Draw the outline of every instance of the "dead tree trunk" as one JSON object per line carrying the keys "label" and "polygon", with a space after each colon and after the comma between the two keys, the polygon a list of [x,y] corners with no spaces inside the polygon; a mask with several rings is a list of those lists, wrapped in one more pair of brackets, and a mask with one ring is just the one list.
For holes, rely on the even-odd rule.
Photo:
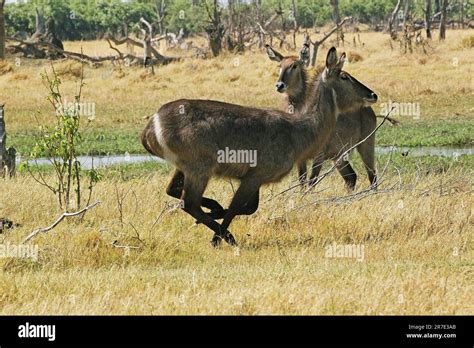
{"label": "dead tree trunk", "polygon": [[[153,37],[153,30],[151,24],[142,17],[140,19],[140,23],[146,26],[147,30],[143,28],[141,28],[142,34],[143,32],[144,37],[143,42],[142,40],[144,50],[143,63],[144,67],[147,68],[149,62],[151,62],[152,58],[152,46],[151,41]],[[151,65],[152,69],[152,73],[154,73],[154,69],[152,63]]]}
{"label": "dead tree trunk", "polygon": [[293,45],[295,49],[296,47],[296,34],[298,30],[297,13],[297,8],[296,1],[294,0],[292,0],[292,10],[293,28]]}
{"label": "dead tree trunk", "polygon": [[41,11],[36,8],[35,26],[36,28],[35,33],[31,36],[30,40],[39,40],[45,33],[45,19],[42,10]]}
{"label": "dead tree trunk", "polygon": [[425,10],[424,8],[425,16],[425,26],[427,38],[431,39],[432,38],[431,31],[431,11],[432,13],[431,6],[431,0],[425,0]]}
{"label": "dead tree trunk", "polygon": [[[338,5],[338,0],[330,0],[330,4],[332,8],[332,18],[335,25],[337,25],[341,21],[339,8]],[[339,42],[342,41],[342,46],[344,43],[344,37],[342,31],[338,29],[337,31],[336,38],[337,46],[339,46]]]}
{"label": "dead tree trunk", "polygon": [[262,1],[260,0],[254,0],[253,3],[255,10],[255,14],[257,26],[258,27],[257,31],[259,40],[258,44],[259,48],[263,48],[265,44],[265,37],[266,33],[265,30],[262,25],[263,24],[262,15]]}
{"label": "dead tree trunk", "polygon": [[445,40],[446,36],[446,30],[447,14],[447,10],[448,0],[443,0],[442,4],[441,15],[440,24],[439,35],[439,39],[441,40]]}
{"label": "dead tree trunk", "polygon": [[0,105],[0,177],[4,177],[4,163],[7,156],[6,143],[6,132],[4,120],[4,105]]}
{"label": "dead tree trunk", "polygon": [[166,7],[165,0],[161,0],[161,2],[157,1],[156,5],[156,9],[158,26],[159,34],[162,35],[164,34],[164,19],[166,15]]}
{"label": "dead tree trunk", "polygon": [[402,26],[404,29],[407,21],[408,19],[408,22],[410,18],[411,2],[413,0],[405,0],[405,6],[403,16],[403,21]]}
{"label": "dead tree trunk", "polygon": [[391,38],[395,40],[397,36],[397,27],[396,25],[394,29],[394,24],[397,18],[398,13],[401,6],[402,1],[400,0],[398,0],[396,5],[390,17],[388,25],[388,30],[391,37]]}
{"label": "dead tree trunk", "polygon": [[0,59],[4,59],[5,57],[5,25],[4,10],[5,0],[0,0]]}
{"label": "dead tree trunk", "polygon": [[332,18],[336,26],[341,20],[338,4],[338,0],[330,0],[330,4],[332,8]]}
{"label": "dead tree trunk", "polygon": [[228,15],[227,30],[225,40],[226,46],[229,51],[233,51],[235,47],[234,29],[235,11],[234,0],[228,0],[228,10],[229,14]]}
{"label": "dead tree trunk", "polygon": [[308,38],[307,40],[313,44],[313,51],[311,61],[311,66],[315,66],[318,50],[319,46],[326,40],[335,32],[341,28],[346,22],[352,19],[351,17],[346,17],[333,28],[321,39],[314,42],[313,42]]}
{"label": "dead tree trunk", "polygon": [[6,141],[7,137],[5,124],[4,117],[4,105],[0,105],[0,177],[5,177],[8,173],[9,177],[13,177],[15,173],[15,169],[16,149],[12,148],[6,149]]}
{"label": "dead tree trunk", "polygon": [[210,48],[212,53],[215,58],[220,54],[222,47],[222,42],[223,36],[225,31],[221,21],[221,11],[219,8],[218,0],[213,0],[213,7],[212,12],[209,8],[206,2],[206,9],[208,14],[209,20],[209,24],[206,29],[206,34],[207,32]]}

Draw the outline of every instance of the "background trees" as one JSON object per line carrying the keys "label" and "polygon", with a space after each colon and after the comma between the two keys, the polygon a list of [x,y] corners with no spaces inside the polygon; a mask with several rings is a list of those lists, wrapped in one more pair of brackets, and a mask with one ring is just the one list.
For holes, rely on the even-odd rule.
{"label": "background trees", "polygon": [[[35,21],[36,11],[40,10],[46,18],[52,17],[56,25],[58,39],[65,40],[98,39],[110,34],[121,37],[140,32],[139,24],[141,16],[153,25],[153,32],[162,35],[170,35],[178,43],[177,37],[181,38],[191,34],[207,35],[213,55],[219,54],[221,47],[241,51],[255,43],[248,41],[250,35],[259,36],[257,47],[263,47],[263,37],[285,41],[279,33],[294,35],[295,31],[317,27],[350,15],[356,22],[368,24],[372,29],[380,30],[384,28],[396,37],[396,32],[400,30],[408,17],[417,21],[418,25],[424,26],[429,37],[431,33],[431,27],[439,28],[441,37],[445,36],[445,28],[454,25],[461,27],[473,25],[474,5],[467,0],[426,0],[422,1],[404,0],[212,0],[30,0],[26,2],[7,3],[4,7],[7,37],[28,38],[36,31]],[[0,39],[2,36],[2,15],[0,11]],[[0,40],[0,58],[3,54],[3,40]],[[1,5],[6,0],[0,0]]]}

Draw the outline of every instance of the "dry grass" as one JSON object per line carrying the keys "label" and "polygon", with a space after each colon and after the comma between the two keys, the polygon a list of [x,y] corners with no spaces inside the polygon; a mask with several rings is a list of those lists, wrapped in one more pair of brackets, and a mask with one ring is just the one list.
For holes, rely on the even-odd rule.
{"label": "dry grass", "polygon": [[347,54],[347,56],[349,63],[354,63],[359,62],[363,60],[363,57],[358,53],[353,51],[349,51]]}
{"label": "dry grass", "polygon": [[[219,250],[212,249],[209,243],[211,232],[202,226],[195,227],[191,218],[181,211],[168,211],[152,226],[168,202],[177,203],[163,193],[168,177],[158,174],[125,182],[109,180],[99,184],[96,194],[104,203],[88,213],[82,225],[70,220],[32,241],[40,248],[38,262],[22,259],[0,260],[3,270],[0,274],[0,314],[324,314],[473,314],[473,226],[471,181],[462,178],[466,173],[451,174],[422,177],[413,190],[374,195],[350,204],[331,204],[311,205],[299,211],[288,211],[317,199],[343,194],[340,176],[333,175],[319,187],[325,191],[304,198],[298,193],[274,196],[290,184],[289,180],[264,189],[260,209],[254,216],[237,218],[230,228],[240,243],[240,250],[224,246]],[[36,227],[49,225],[58,213],[53,199],[29,178],[21,177],[8,182],[2,190],[3,212],[25,226],[2,235],[3,243],[15,243]],[[352,258],[325,258],[325,246],[333,244],[359,244],[364,247],[364,259],[359,262]],[[208,195],[227,203],[232,191],[228,183],[215,180],[207,191]],[[133,191],[124,202],[124,224],[120,223],[114,188]],[[120,245],[138,246],[129,251],[111,246],[115,240]],[[444,186],[420,197],[421,190],[438,186],[443,181]],[[405,177],[406,183],[415,183],[414,177]],[[395,182],[398,177],[392,176],[388,181]]]}
{"label": "dry grass", "polygon": [[[281,108],[280,96],[275,93],[274,84],[278,75],[276,63],[269,60],[264,52],[255,51],[236,56],[225,54],[216,59],[201,60],[188,58],[180,62],[157,68],[154,76],[140,68],[119,67],[108,64],[96,69],[85,66],[85,78],[84,101],[96,103],[96,118],[88,127],[122,128],[144,124],[142,117],[154,113],[163,103],[180,98],[208,98],[246,105]],[[428,56],[418,50],[414,54],[402,55],[397,45],[391,51],[388,36],[382,33],[360,33],[362,45],[353,48],[351,34],[347,34],[347,42],[343,50],[357,52],[364,60],[349,63],[347,70],[378,93],[382,101],[419,102],[423,120],[446,118],[462,119],[472,117],[474,113],[471,101],[474,93],[474,80],[465,77],[474,75],[473,67],[474,51],[461,48],[461,42],[472,36],[473,30],[448,31],[448,41],[440,43],[435,36],[432,41]],[[22,59],[19,66],[13,64],[13,70],[0,76],[1,95],[0,102],[6,102],[8,109],[6,113],[10,130],[22,130],[36,128],[33,115],[40,109],[42,122],[51,115],[50,106],[44,103],[45,91],[40,78],[40,72],[49,67],[49,62]],[[113,54],[105,41],[67,42],[65,48],[79,52],[83,48],[84,53],[92,55]],[[56,63],[64,75],[62,79],[65,95],[72,96],[76,87],[77,63]],[[318,66],[325,60],[325,52],[332,43],[328,42],[318,55]],[[27,81],[16,78],[17,74],[28,77]],[[283,50],[282,54],[293,54],[297,52]],[[302,43],[302,37],[298,37],[298,44]],[[422,94],[429,89],[432,94]],[[171,55],[177,52],[164,52]]]}
{"label": "dry grass", "polygon": [[12,71],[13,69],[11,65],[8,61],[4,60],[0,60],[0,75],[6,74]]}
{"label": "dry grass", "polygon": [[472,36],[468,36],[462,39],[461,43],[461,47],[464,48],[473,48],[474,46],[474,35],[470,35]]}
{"label": "dry grass", "polygon": [[[321,183],[320,192],[303,197],[299,192],[275,196],[294,182],[295,173],[281,183],[264,188],[260,208],[254,216],[237,218],[230,227],[240,244],[240,250],[224,246],[218,251],[210,247],[211,232],[202,226],[193,226],[193,220],[183,211],[167,211],[153,224],[168,203],[178,203],[164,194],[168,176],[158,173],[124,181],[108,177],[98,185],[94,196],[103,203],[86,214],[83,222],[72,219],[32,241],[39,247],[39,260],[0,259],[0,314],[443,314],[473,314],[473,217],[472,172],[464,167],[416,178],[414,171],[402,174],[405,190],[377,194],[355,202],[311,204],[300,210],[289,211],[315,200],[345,195],[340,177],[334,174]],[[261,107],[280,107],[281,102],[273,89],[279,69],[261,52],[249,52],[239,56],[226,55],[210,60],[188,59],[159,68],[153,76],[142,69],[106,65],[98,69],[85,68],[84,102],[96,102],[97,117],[88,127],[131,128],[146,124],[142,116],[151,114],[165,102],[179,98],[208,98]],[[448,41],[441,43],[434,37],[428,56],[418,51],[411,55],[402,55],[398,49],[391,50],[387,35],[379,33],[360,33],[363,46],[346,44],[345,50],[357,52],[364,60],[350,62],[346,70],[378,92],[382,101],[420,102],[423,119],[458,118],[473,119],[473,69],[474,51],[460,47],[462,42],[472,36],[473,30],[448,31]],[[29,177],[21,175],[14,179],[0,182],[0,215],[21,223],[22,227],[0,234],[0,244],[16,244],[35,228],[49,225],[59,214],[54,198]],[[22,60],[19,66],[9,63],[9,71],[0,72],[0,103],[7,102],[7,116],[9,130],[28,130],[34,128],[33,115],[39,108],[41,121],[52,116],[39,75],[49,62]],[[364,260],[325,257],[325,247],[334,243],[339,245],[354,244],[364,247]],[[65,95],[72,96],[75,89],[78,63],[58,62],[56,66],[62,74]],[[112,54],[104,42],[66,43],[66,49],[93,55]],[[227,181],[213,181],[205,194],[227,205],[233,190]],[[122,222],[115,197],[116,188],[127,190],[133,189],[125,200]],[[398,180],[397,172],[391,168],[382,190]],[[137,248],[129,250],[113,247],[112,242]],[[329,42],[318,56],[318,63],[322,63]]]}

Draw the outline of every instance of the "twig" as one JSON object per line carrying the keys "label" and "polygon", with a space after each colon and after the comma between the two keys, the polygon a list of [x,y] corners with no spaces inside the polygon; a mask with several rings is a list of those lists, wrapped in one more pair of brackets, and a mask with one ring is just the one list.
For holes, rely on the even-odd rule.
{"label": "twig", "polygon": [[113,247],[118,248],[122,248],[128,250],[133,249],[137,249],[141,248],[137,246],[121,245],[117,245],[118,241],[115,241],[111,243]]}
{"label": "twig", "polygon": [[81,214],[101,203],[102,202],[98,201],[88,206],[87,206],[81,210],[73,213],[63,213],[51,226],[43,228],[38,229],[34,231],[29,235],[22,241],[22,244],[24,244],[31,240],[33,238],[40,233],[44,233],[49,231],[55,228],[63,219],[67,217],[76,216]]}
{"label": "twig", "polygon": [[[390,111],[385,115],[381,123],[377,126],[375,128],[372,132],[363,139],[352,146],[341,154],[334,163],[333,166],[320,176],[318,178],[316,182],[303,193],[306,194],[319,183],[334,170],[344,157],[351,152],[351,151],[371,137],[384,123],[388,119],[391,112],[393,111],[394,107],[392,107]],[[306,179],[306,181],[302,183],[300,182],[276,194],[275,196],[270,198],[269,200],[273,199],[273,198],[283,194],[296,188],[302,186],[310,181]]]}

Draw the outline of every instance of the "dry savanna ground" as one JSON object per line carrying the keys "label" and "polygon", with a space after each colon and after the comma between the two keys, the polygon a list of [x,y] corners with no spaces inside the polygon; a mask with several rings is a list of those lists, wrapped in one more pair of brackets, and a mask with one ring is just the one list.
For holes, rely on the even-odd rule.
{"label": "dry savanna ground", "polygon": [[[108,64],[96,69],[85,67],[86,86],[83,91],[83,101],[96,103],[96,118],[86,127],[107,128],[136,128],[144,123],[141,117],[154,113],[162,104],[180,98],[206,98],[252,106],[281,108],[282,104],[274,88],[278,75],[278,68],[275,62],[270,61],[264,52],[256,50],[242,55],[225,54],[220,58],[206,60],[186,58],[180,62],[159,68],[154,76],[138,67],[114,66]],[[380,102],[375,107],[378,112],[384,103],[390,100],[408,103],[420,103],[421,120],[443,119],[458,120],[472,119],[474,108],[472,102],[474,87],[474,66],[474,51],[471,46],[474,30],[451,31],[446,42],[440,43],[436,38],[427,46],[428,55],[417,47],[413,54],[403,55],[396,43],[390,49],[390,39],[383,33],[360,33],[360,41],[363,45],[352,46],[353,34],[348,34],[346,47],[339,49],[347,52],[351,61],[345,69],[380,95]],[[50,67],[50,62],[21,59],[16,61],[12,58],[0,73],[0,99],[8,105],[9,129],[15,131],[36,128],[31,116],[39,111],[40,120],[45,121],[51,114],[51,108],[44,100],[46,93],[39,74]],[[68,61],[54,64],[61,76],[63,92],[72,100],[77,78],[80,74],[80,63]],[[114,54],[103,41],[86,42],[65,42],[65,48],[72,51],[83,52],[92,56]],[[323,64],[330,41],[319,51],[317,65]],[[293,55],[298,53],[303,37],[298,37],[298,50],[280,50],[284,54]],[[191,55],[191,52],[170,51],[165,54],[172,56]],[[412,121],[412,117],[407,117],[406,123]],[[316,38],[322,34],[313,34]]]}
{"label": "dry savanna ground", "polygon": [[[211,232],[176,207],[179,202],[164,194],[171,168],[159,164],[118,167],[102,171],[103,177],[94,190],[93,199],[102,202],[83,217],[66,219],[51,231],[37,236],[28,244],[38,248],[38,258],[0,258],[0,314],[474,314],[473,174],[472,155],[443,160],[378,156],[378,166],[382,179],[379,191],[364,193],[368,180],[354,154],[359,180],[356,195],[348,195],[339,176],[332,172],[314,191],[305,195],[298,189],[281,193],[295,184],[296,172],[278,184],[264,187],[259,210],[253,216],[236,218],[230,228],[239,243],[238,249],[224,245],[218,249],[210,247]],[[217,59],[204,60],[190,59],[158,68],[154,76],[139,68],[113,67],[85,68],[84,100],[96,103],[97,116],[85,126],[102,130],[139,130],[147,122],[141,117],[153,113],[162,103],[179,98],[211,98],[242,104],[268,107],[281,105],[273,87],[279,70],[262,52],[252,52],[239,56],[225,55]],[[347,44],[345,50],[359,54],[363,60],[349,63],[347,70],[381,95],[382,102],[390,99],[421,103],[422,121],[455,119],[473,125],[473,49],[462,44],[474,31],[448,31],[448,42],[432,41],[429,55],[418,51],[404,56],[396,46],[392,51],[386,34],[361,32],[363,47]],[[7,217],[22,226],[0,233],[0,245],[16,245],[34,229],[50,225],[60,214],[55,198],[26,173],[20,173],[16,178],[0,181],[0,217]],[[11,58],[0,76],[0,100],[8,105],[7,124],[12,133],[35,129],[34,113],[44,123],[52,119],[38,72],[47,62],[20,60],[18,67]],[[205,194],[227,205],[238,183],[214,179]],[[77,63],[61,62],[56,65],[62,75],[65,94],[72,97],[78,68]],[[107,53],[107,44],[102,42],[65,43],[67,49],[100,55]],[[318,62],[324,58],[328,45],[319,53]]]}

